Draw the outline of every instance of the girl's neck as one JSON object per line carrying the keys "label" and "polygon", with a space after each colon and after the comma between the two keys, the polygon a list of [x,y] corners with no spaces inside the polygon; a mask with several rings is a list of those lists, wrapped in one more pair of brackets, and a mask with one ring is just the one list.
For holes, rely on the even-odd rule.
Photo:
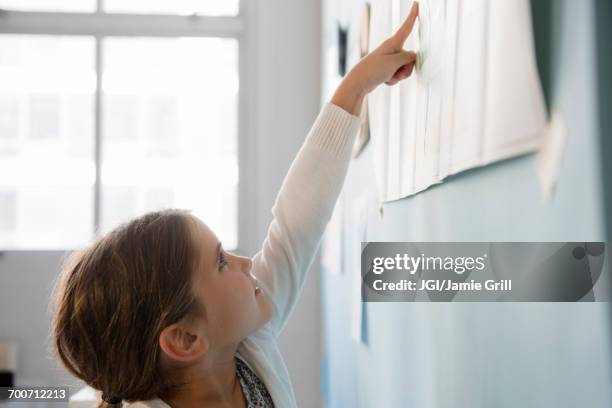
{"label": "girl's neck", "polygon": [[184,368],[180,375],[183,380],[183,384],[169,397],[165,400],[172,408],[211,407],[221,406],[226,407],[230,406],[235,407],[243,406],[244,402],[241,386],[237,375],[236,360],[236,348],[221,353],[209,351],[205,359],[191,366]]}

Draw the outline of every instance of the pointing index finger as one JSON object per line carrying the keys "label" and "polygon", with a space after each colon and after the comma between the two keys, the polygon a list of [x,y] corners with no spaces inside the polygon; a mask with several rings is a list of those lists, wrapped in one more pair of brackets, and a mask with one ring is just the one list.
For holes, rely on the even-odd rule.
{"label": "pointing index finger", "polygon": [[416,1],[414,1],[409,14],[404,22],[394,35],[394,41],[395,45],[399,48],[403,48],[405,42],[412,30],[418,15],[418,8],[419,3]]}

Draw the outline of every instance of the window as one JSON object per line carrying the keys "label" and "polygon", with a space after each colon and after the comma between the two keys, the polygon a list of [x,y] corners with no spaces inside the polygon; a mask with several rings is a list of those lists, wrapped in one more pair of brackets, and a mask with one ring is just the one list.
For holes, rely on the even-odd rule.
{"label": "window", "polygon": [[0,0],[0,8],[5,9],[0,24],[0,200],[0,249],[69,249],[85,245],[99,233],[104,233],[135,216],[161,208],[186,208],[206,222],[229,249],[238,247],[238,127],[241,93],[239,73],[241,21],[238,1],[98,0]]}
{"label": "window", "polygon": [[95,54],[95,41],[86,37],[71,37],[4,35],[0,37],[0,125],[0,191],[11,192],[0,213],[0,225],[12,227],[0,229],[0,243],[2,248],[44,248],[60,239],[61,245],[72,246],[82,243],[93,236],[94,224],[94,192],[95,168],[93,149],[94,144]]}

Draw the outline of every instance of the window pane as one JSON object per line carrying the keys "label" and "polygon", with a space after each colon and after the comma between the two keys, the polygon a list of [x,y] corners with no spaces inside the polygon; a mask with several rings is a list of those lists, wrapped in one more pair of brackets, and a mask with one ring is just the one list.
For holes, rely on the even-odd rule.
{"label": "window pane", "polygon": [[0,8],[27,11],[51,11],[74,12],[93,12],[96,8],[96,0],[0,0]]}
{"label": "window pane", "polygon": [[239,0],[104,0],[104,8],[106,12],[131,13],[171,14],[182,14],[187,15],[195,13],[212,16],[227,15],[237,15],[239,10]]}
{"label": "window pane", "polygon": [[103,85],[102,226],[103,232],[130,218],[152,210],[171,207],[192,209],[194,214],[208,224],[229,249],[236,246],[237,240],[237,191],[238,175],[237,142],[238,64],[237,41],[233,39],[199,38],[157,39],[143,38],[108,38],[103,41],[104,64],[102,81]]}
{"label": "window pane", "polygon": [[94,138],[95,44],[93,38],[1,35],[0,40],[0,249],[60,249],[78,247],[93,237],[93,189],[95,174],[93,155]]}

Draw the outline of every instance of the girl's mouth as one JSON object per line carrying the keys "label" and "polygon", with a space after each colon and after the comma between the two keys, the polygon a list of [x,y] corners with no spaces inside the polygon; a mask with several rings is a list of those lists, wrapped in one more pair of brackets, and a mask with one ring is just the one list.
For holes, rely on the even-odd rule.
{"label": "girl's mouth", "polygon": [[255,295],[259,295],[261,293],[261,289],[258,285],[258,281],[255,275],[251,273],[249,273],[250,276],[255,287],[254,292]]}

